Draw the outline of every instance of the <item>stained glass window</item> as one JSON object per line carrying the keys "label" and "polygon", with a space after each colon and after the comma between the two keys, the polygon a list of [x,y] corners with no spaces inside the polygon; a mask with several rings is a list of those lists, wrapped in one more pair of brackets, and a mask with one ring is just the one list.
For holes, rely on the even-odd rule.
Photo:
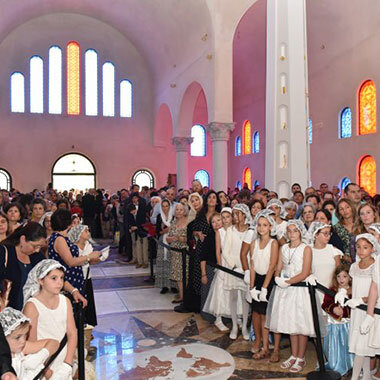
{"label": "stained glass window", "polygon": [[342,110],[340,120],[340,138],[347,138],[351,137],[352,131],[352,113],[350,108],[348,107],[347,107]]}
{"label": "stained glass window", "polygon": [[132,83],[128,80],[122,80],[120,83],[120,116],[123,117],[132,117]]}
{"label": "stained glass window", "polygon": [[249,168],[245,168],[243,174],[243,184],[248,184],[248,188],[251,189],[252,185],[252,181],[251,170]]}
{"label": "stained glass window", "polygon": [[37,56],[33,56],[30,60],[30,113],[43,113],[44,106],[43,97],[43,61],[41,57]]}
{"label": "stained glass window", "polygon": [[49,50],[49,114],[62,114],[62,53],[61,49],[57,46],[52,46]]}
{"label": "stained glass window", "polygon": [[11,76],[10,81],[10,85],[11,89],[10,93],[11,105],[11,112],[19,112],[21,113],[25,112],[25,82],[24,75],[19,72],[14,72]]}
{"label": "stained glass window", "polygon": [[237,181],[236,186],[240,191],[242,187],[241,186],[241,182],[239,181]]}
{"label": "stained glass window", "polygon": [[244,154],[250,154],[252,151],[252,144],[251,137],[252,139],[251,132],[251,125],[250,121],[245,121],[244,125],[243,126],[243,140],[244,138],[243,145],[243,150]]}
{"label": "stained glass window", "polygon": [[374,196],[376,193],[376,162],[372,156],[366,156],[361,159],[359,166],[359,186],[365,189],[365,190],[369,195]]}
{"label": "stained glass window", "polygon": [[258,180],[257,179],[254,183],[254,189],[256,189],[259,185],[260,187],[260,184]]}
{"label": "stained glass window", "polygon": [[351,183],[350,179],[347,177],[343,177],[340,182],[339,187],[341,191],[341,194],[343,194],[343,192],[346,186]]}
{"label": "stained glass window", "polygon": [[191,137],[193,138],[193,142],[191,143],[190,150],[191,156],[206,156],[206,132],[203,126],[199,125],[194,125],[191,130]]}
{"label": "stained glass window", "polygon": [[80,115],[80,47],[78,43],[74,41],[72,41],[67,44],[67,115]]}
{"label": "stained glass window", "polygon": [[132,178],[132,184],[136,184],[140,186],[140,190],[143,186],[154,187],[154,178],[152,174],[152,173],[147,170],[139,170],[134,173],[134,174]]}
{"label": "stained glass window", "polygon": [[93,116],[98,115],[98,55],[96,51],[92,49],[88,49],[85,54],[85,111],[86,115]]}
{"label": "stained glass window", "polygon": [[115,113],[115,66],[111,62],[107,62],[103,64],[102,74],[103,92],[103,116],[108,116],[112,117]]}
{"label": "stained glass window", "polygon": [[312,144],[312,134],[313,136],[312,129],[312,121],[309,117],[308,126],[308,138],[309,144]]}
{"label": "stained glass window", "polygon": [[204,170],[199,170],[195,173],[194,178],[194,179],[198,180],[202,185],[202,186],[206,186],[209,187],[210,185],[210,180],[208,172]]}
{"label": "stained glass window", "polygon": [[241,138],[239,135],[237,138],[236,136],[235,145],[235,156],[241,156]]}
{"label": "stained glass window", "polygon": [[259,153],[260,147],[259,136],[259,132],[255,132],[254,135],[254,153]]}
{"label": "stained glass window", "polygon": [[4,189],[10,191],[10,190],[12,186],[12,180],[10,175],[9,172],[4,169],[0,169],[0,189]]}
{"label": "stained glass window", "polygon": [[359,93],[359,135],[374,133],[376,132],[376,88],[374,82],[368,79],[361,87]]}

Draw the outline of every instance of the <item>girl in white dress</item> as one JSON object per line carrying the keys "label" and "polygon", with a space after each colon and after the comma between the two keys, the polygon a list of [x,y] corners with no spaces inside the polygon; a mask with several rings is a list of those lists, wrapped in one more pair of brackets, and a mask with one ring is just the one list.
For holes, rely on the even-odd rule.
{"label": "girl in white dress", "polygon": [[287,214],[284,206],[280,200],[274,198],[269,201],[267,205],[267,209],[272,210],[274,213],[274,219],[276,223],[276,237],[278,242],[280,246],[284,245],[286,242],[286,230],[287,222],[285,219]]}
{"label": "girl in white dress", "polygon": [[70,300],[60,293],[64,283],[64,267],[55,260],[43,260],[34,267],[30,272],[23,290],[24,296],[24,308],[23,313],[31,320],[30,340],[34,341],[42,339],[54,339],[60,342],[67,333],[67,343],[50,367],[54,371],[51,380],[59,379],[66,380],[72,380],[74,359],[77,343],[77,332],[73,315],[73,311]]}
{"label": "girl in white dress", "polygon": [[[275,281],[277,285],[271,295],[268,307],[266,326],[272,332],[290,334],[291,350],[291,356],[281,364],[281,368],[286,369],[294,373],[300,372],[306,364],[305,355],[307,345],[308,337],[315,337],[312,311],[309,293],[307,287],[290,287],[291,284],[295,284],[305,280],[311,274],[312,253],[311,248],[301,241],[306,237],[307,232],[303,223],[301,220],[289,220],[285,231],[290,242],[281,247],[278,262]],[[277,334],[275,345],[279,343]]]}
{"label": "girl in white dress", "polygon": [[[257,234],[258,238],[252,242],[251,247],[250,271],[251,275],[251,282],[250,286],[251,290],[253,318],[253,326],[256,338],[253,348],[255,352],[252,359],[259,360],[269,357],[269,331],[265,326],[267,303],[274,284],[274,280],[273,276],[275,271],[279,253],[279,246],[276,240],[271,238],[271,231],[276,227],[276,223],[272,216],[274,213],[270,210],[263,210],[258,213],[256,217]],[[259,352],[260,339],[257,337],[262,337],[263,347]]]}
{"label": "girl in white dress", "polygon": [[[240,253],[243,240],[249,224],[251,220],[250,212],[248,206],[244,204],[238,204],[233,207],[233,218],[234,224],[231,228],[227,230],[222,249],[226,262],[226,266],[240,273],[244,273],[242,268],[242,264],[240,258]],[[238,317],[238,305],[241,301],[243,316],[242,333],[244,340],[249,340],[249,335],[247,327],[249,309],[249,305],[245,298],[246,293],[248,289],[247,285],[243,280],[231,275],[225,274],[224,289],[228,292],[229,306],[231,311],[232,327],[230,335],[230,339],[236,339],[238,332],[238,325],[237,321]]]}

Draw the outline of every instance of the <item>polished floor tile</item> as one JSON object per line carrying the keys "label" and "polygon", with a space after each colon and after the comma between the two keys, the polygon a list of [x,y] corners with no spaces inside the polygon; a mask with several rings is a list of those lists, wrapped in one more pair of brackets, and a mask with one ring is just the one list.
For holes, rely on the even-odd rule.
{"label": "polished floor tile", "polygon": [[128,276],[135,275],[139,276],[144,275],[149,276],[150,272],[149,268],[137,268],[136,269],[134,265],[124,265],[122,266],[108,267],[104,267],[103,266],[102,271],[106,277],[117,276]]}
{"label": "polished floor tile", "polygon": [[127,312],[128,310],[126,306],[118,295],[114,290],[110,292],[94,292],[97,314],[100,316],[106,314],[116,313],[121,312]]}

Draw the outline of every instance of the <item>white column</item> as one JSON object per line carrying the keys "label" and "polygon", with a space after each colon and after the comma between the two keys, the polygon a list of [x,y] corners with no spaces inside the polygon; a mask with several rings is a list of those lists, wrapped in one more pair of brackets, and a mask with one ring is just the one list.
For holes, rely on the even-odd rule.
{"label": "white column", "polygon": [[265,172],[265,186],[278,192],[280,197],[289,197],[291,184],[298,182],[304,189],[310,182],[309,148],[308,139],[308,99],[306,17],[305,0],[267,0],[267,40],[266,111],[266,149]]}
{"label": "white column", "polygon": [[176,151],[176,156],[177,178],[177,189],[187,189],[189,184],[188,171],[188,157],[190,146],[194,138],[191,137],[172,137],[172,143],[175,147]]}
{"label": "white column", "polygon": [[216,191],[223,191],[227,192],[228,186],[228,141],[231,133],[235,127],[235,123],[230,123],[212,122],[206,126],[206,128],[210,135],[212,140],[213,166],[212,188]]}

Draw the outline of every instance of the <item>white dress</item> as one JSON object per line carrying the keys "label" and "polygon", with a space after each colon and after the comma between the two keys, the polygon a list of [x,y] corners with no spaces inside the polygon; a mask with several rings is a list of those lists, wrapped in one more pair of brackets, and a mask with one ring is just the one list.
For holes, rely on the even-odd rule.
{"label": "white dress", "polygon": [[276,225],[276,238],[279,240],[283,237],[285,237],[286,240],[286,234],[287,220],[286,222],[285,220],[280,223]]}
{"label": "white dress", "polygon": [[[283,333],[293,335],[302,335],[315,337],[315,332],[310,298],[308,288],[304,287],[297,287],[291,286],[286,288],[282,288],[275,286],[271,294],[267,310],[266,327],[273,332]],[[289,248],[289,244],[282,245],[282,256],[283,268],[281,273],[281,277],[286,278],[291,278],[302,272],[304,250],[307,244],[302,243],[296,248]]]}
{"label": "white dress", "polygon": [[[49,309],[37,299],[33,297],[26,302],[32,302],[36,308],[39,314],[37,328],[37,340],[46,339],[53,339],[61,341],[66,333],[67,329],[67,299],[64,295],[60,294],[58,307],[55,309]],[[53,372],[61,366],[65,359],[67,352],[67,343],[60,353],[50,366]]]}
{"label": "white dress", "polygon": [[38,373],[44,368],[44,364],[42,362],[33,369],[28,369],[24,368],[23,363],[24,358],[25,358],[29,355],[25,355],[21,352],[22,353],[15,353],[13,357],[12,358],[12,366],[15,371],[18,378],[18,379],[25,380],[33,380]]}
{"label": "white dress", "polygon": [[[349,350],[350,352],[360,356],[376,356],[376,349],[369,347],[369,342],[370,334],[362,335],[360,332],[360,327],[366,316],[366,312],[357,308],[351,310],[350,328],[349,341]],[[365,269],[360,269],[359,262],[356,262],[351,265],[349,273],[352,278],[352,299],[357,298],[368,297],[370,287],[374,268],[374,263]]]}
{"label": "white dress", "polygon": [[[378,356],[380,353],[380,315],[376,314],[374,316],[375,320],[373,326],[370,330],[369,335],[370,335],[369,339],[369,343],[370,347],[375,348]],[[380,309],[380,256],[377,256],[375,259],[374,269],[372,275],[372,281],[376,284],[378,292],[378,297],[377,302],[375,307]]]}

